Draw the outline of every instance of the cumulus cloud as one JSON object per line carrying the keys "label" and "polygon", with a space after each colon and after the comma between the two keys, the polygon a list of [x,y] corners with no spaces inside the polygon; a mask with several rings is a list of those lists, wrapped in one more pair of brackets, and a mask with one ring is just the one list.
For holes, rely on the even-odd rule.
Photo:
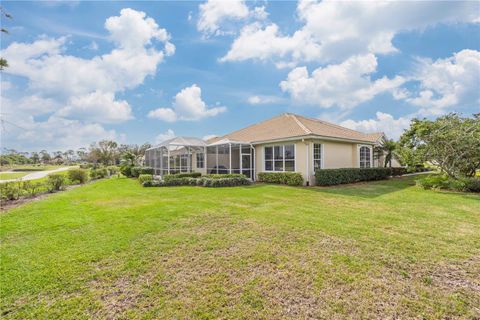
{"label": "cumulus cloud", "polygon": [[375,72],[377,67],[377,62],[376,57],[372,54],[368,54],[363,56],[355,56],[348,59],[341,64],[333,65],[329,65],[323,68],[317,68],[310,75],[306,67],[299,67],[292,70],[288,75],[286,80],[281,82],[280,86],[283,91],[289,93],[293,100],[301,103],[305,103],[318,106],[322,108],[329,108],[336,106],[346,109],[352,108],[361,103],[369,100],[381,93],[386,92],[390,92],[402,85],[405,81],[404,77],[397,76],[392,79],[385,77],[375,80],[371,80],[371,74]]}
{"label": "cumulus cloud", "polygon": [[161,142],[177,137],[172,129],[169,129],[163,133],[158,134],[155,140],[157,144],[161,143]]}
{"label": "cumulus cloud", "polygon": [[195,84],[191,86],[183,89],[176,95],[172,104],[172,108],[160,108],[150,111],[148,115],[150,118],[154,118],[169,122],[174,122],[178,120],[194,121],[209,117],[212,117],[226,111],[226,107],[222,106],[212,107],[207,107],[206,103],[202,100],[201,93],[201,88]]}
{"label": "cumulus cloud", "polygon": [[348,120],[341,122],[341,125],[345,127],[367,133],[378,132],[384,132],[388,138],[398,139],[405,129],[409,127],[412,116],[400,117],[396,119],[390,114],[381,112],[376,112],[376,119],[360,120],[361,121]]}
{"label": "cumulus cloud", "polygon": [[397,51],[393,44],[392,40],[397,33],[405,31],[422,29],[440,23],[475,22],[478,17],[478,5],[473,2],[407,2],[395,1],[387,2],[353,1],[346,2],[338,1],[317,1],[301,0],[297,6],[297,16],[304,25],[290,35],[281,33],[277,24],[269,23],[264,25],[257,22],[244,27],[239,35],[232,44],[230,50],[220,61],[241,61],[251,59],[263,61],[274,61],[278,67],[290,67],[301,62],[315,61],[324,63],[342,61],[353,55],[362,55],[370,53],[379,54],[393,53]]}
{"label": "cumulus cloud", "polygon": [[[54,119],[31,125],[30,132],[38,131],[39,142],[51,143],[50,139],[41,139],[48,131],[47,126],[67,126],[60,128],[51,127],[50,130],[58,132],[68,131],[70,126],[79,132],[83,132],[78,128],[84,123],[89,132],[99,133],[99,137],[94,140],[115,135],[115,132],[104,130],[99,123],[116,123],[132,119],[131,108],[127,101],[115,99],[116,93],[137,87],[143,83],[146,77],[155,75],[159,64],[168,56],[175,52],[175,47],[170,41],[170,36],[166,30],[159,27],[155,21],[142,12],[126,8],[120,11],[120,15],[106,19],[105,27],[114,46],[110,52],[88,59],[66,54],[66,50],[68,37],[52,38],[43,36],[30,43],[14,42],[0,52],[9,62],[9,67],[3,72],[16,76],[25,77],[29,82],[23,98],[10,101],[12,105],[21,106],[15,110],[21,110],[24,116],[33,115],[45,115]],[[7,98],[2,89],[2,102]],[[85,142],[90,137],[86,133]]]}
{"label": "cumulus cloud", "polygon": [[236,21],[251,18],[259,20],[267,19],[268,15],[264,6],[260,7],[256,7],[250,10],[243,0],[233,0],[229,1],[221,0],[209,0],[199,6],[199,18],[197,22],[197,30],[201,32],[206,36],[213,35],[221,35],[227,33],[231,33],[231,31],[226,31],[221,29],[221,25],[227,21]]}
{"label": "cumulus cloud", "polygon": [[421,108],[420,113],[423,115],[436,115],[443,114],[445,110],[453,106],[474,105],[480,105],[480,51],[472,50],[463,50],[445,59],[439,59],[433,62],[427,59],[420,59],[416,74],[412,77],[421,84],[418,94],[405,98],[408,102]]}

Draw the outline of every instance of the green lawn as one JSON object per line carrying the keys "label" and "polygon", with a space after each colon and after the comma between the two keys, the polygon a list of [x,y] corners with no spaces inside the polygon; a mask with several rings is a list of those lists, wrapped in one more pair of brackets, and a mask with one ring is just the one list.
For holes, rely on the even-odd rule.
{"label": "green lawn", "polygon": [[223,319],[390,318],[421,318],[432,319],[480,317],[480,196],[419,190],[413,186],[413,177],[388,181],[329,188],[300,188],[266,185],[217,189],[193,187],[143,188],[134,180],[113,178],[57,194],[1,214],[1,318],[30,319],[134,318],[159,319]]}
{"label": "green lawn", "polygon": [[4,180],[17,179],[22,177],[32,172],[0,172],[0,180]]}

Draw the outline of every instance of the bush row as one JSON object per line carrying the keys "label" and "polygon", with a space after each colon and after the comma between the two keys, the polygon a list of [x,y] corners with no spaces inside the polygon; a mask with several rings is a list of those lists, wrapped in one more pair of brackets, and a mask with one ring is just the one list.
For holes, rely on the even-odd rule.
{"label": "bush row", "polygon": [[214,178],[201,177],[201,178],[184,177],[176,178],[171,178],[164,180],[148,180],[144,181],[142,185],[145,187],[160,187],[183,186],[191,186],[214,187],[231,187],[243,185],[248,185],[252,182],[244,176],[242,177]]}
{"label": "bush row", "polygon": [[166,175],[163,178],[163,180],[175,179],[182,178],[197,178],[201,176],[201,173],[197,172],[192,172],[190,173],[182,173]]}
{"label": "bush row", "polygon": [[416,184],[424,189],[433,189],[448,190],[457,191],[476,192],[476,193],[480,192],[480,178],[474,177],[470,178],[456,179],[450,178],[445,175],[433,175],[417,180]]}
{"label": "bush row", "polygon": [[299,186],[303,185],[303,178],[301,174],[296,172],[262,172],[258,174],[258,181],[261,182],[279,184],[283,184],[293,186]]}
{"label": "bush row", "polygon": [[363,181],[367,181],[387,179],[390,176],[391,172],[390,168],[342,168],[340,169],[324,169],[316,171],[315,174],[316,184],[321,186],[330,185],[334,185],[352,183]]}
{"label": "bush row", "polygon": [[49,174],[45,180],[35,181],[17,181],[4,183],[0,183],[0,198],[2,201],[15,200],[28,196],[33,197],[39,194],[50,192],[62,191],[67,185],[82,184],[87,183],[89,179],[96,179],[108,177],[119,170],[113,166],[111,167],[87,170],[85,169],[70,169],[66,174],[54,173]]}
{"label": "bush row", "polygon": [[208,174],[204,175],[204,177],[212,179],[216,179],[233,178],[238,178],[238,177],[242,178],[246,178],[246,176],[242,174]]}
{"label": "bush row", "polygon": [[124,165],[120,167],[120,171],[124,176],[137,178],[142,174],[149,174],[153,175],[154,173],[154,169],[150,167],[132,166],[126,165]]}

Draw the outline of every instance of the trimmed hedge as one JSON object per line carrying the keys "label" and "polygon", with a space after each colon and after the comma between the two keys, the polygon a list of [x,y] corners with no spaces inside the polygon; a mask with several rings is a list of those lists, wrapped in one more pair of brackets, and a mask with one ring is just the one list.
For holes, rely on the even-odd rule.
{"label": "trimmed hedge", "polygon": [[465,187],[465,191],[480,193],[480,178],[476,177],[472,177],[474,178],[468,178],[464,179]]}
{"label": "trimmed hedge", "polygon": [[171,178],[163,180],[159,180],[147,181],[143,183],[143,187],[160,187],[183,186],[191,186],[214,187],[231,187],[243,185],[248,185],[252,182],[244,176],[242,177],[218,178],[214,179],[205,177],[198,178],[186,177],[175,178]]}
{"label": "trimmed hedge", "polygon": [[153,175],[149,174],[142,174],[138,177],[138,182],[139,180],[140,184],[142,184],[147,181],[152,181],[153,179]]}
{"label": "trimmed hedge", "polygon": [[367,181],[387,179],[390,176],[391,172],[390,168],[342,168],[340,169],[324,169],[316,171],[315,174],[316,184],[322,186],[329,185],[333,185],[353,183],[363,181]]}
{"label": "trimmed hedge", "polygon": [[242,174],[207,174],[203,176],[211,179],[216,179],[233,178],[246,178],[246,176]]}
{"label": "trimmed hedge", "polygon": [[403,175],[407,173],[407,168],[403,167],[391,167],[390,170],[390,175],[393,176],[399,176]]}
{"label": "trimmed hedge", "polygon": [[140,174],[149,174],[153,175],[154,173],[154,169],[150,167],[131,167],[130,172],[130,173],[132,177],[138,178]]}
{"label": "trimmed hedge", "polygon": [[180,173],[168,175],[164,176],[166,177],[170,177],[166,179],[173,178],[197,178],[201,176],[201,173],[199,172],[193,172],[189,173]]}
{"label": "trimmed hedge", "polygon": [[279,184],[283,184],[293,186],[299,186],[303,185],[304,180],[301,174],[296,172],[262,172],[258,174],[258,181],[268,183]]}

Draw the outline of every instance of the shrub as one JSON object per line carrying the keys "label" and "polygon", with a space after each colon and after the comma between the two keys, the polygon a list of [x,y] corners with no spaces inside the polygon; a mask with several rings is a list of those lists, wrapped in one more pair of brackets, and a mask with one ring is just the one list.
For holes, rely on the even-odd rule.
{"label": "shrub", "polygon": [[66,184],[66,178],[65,176],[61,174],[52,173],[47,176],[47,187],[49,192],[53,192],[58,191],[64,189],[64,188]]}
{"label": "shrub", "polygon": [[[230,187],[244,185],[248,185],[252,182],[244,176],[240,176],[227,178],[218,178],[214,179],[205,177],[198,178],[186,177],[182,177],[178,178],[169,176],[169,178],[161,181],[146,181],[141,184],[145,187],[159,187],[182,186],[192,186],[215,187]],[[163,177],[166,178],[167,176]]]}
{"label": "shrub", "polygon": [[424,189],[441,189],[458,191],[462,191],[466,189],[466,185],[465,181],[451,178],[445,175],[433,175],[417,180],[416,184]]}
{"label": "shrub", "polygon": [[67,173],[69,180],[75,183],[83,184],[87,182],[89,178],[89,174],[87,170],[85,169],[70,169]]}
{"label": "shrub", "polygon": [[22,194],[21,182],[7,182],[5,183],[0,184],[0,191],[1,199],[4,200],[15,200],[19,199]]}
{"label": "shrub", "polygon": [[133,166],[127,165],[123,165],[120,167],[120,171],[122,174],[123,175],[127,177],[132,177],[132,170]]}
{"label": "shrub", "polygon": [[32,197],[36,195],[42,191],[43,188],[44,190],[44,184],[40,182],[24,181],[22,187],[28,195]]}
{"label": "shrub", "polygon": [[393,176],[399,176],[403,175],[407,173],[407,169],[403,167],[391,167],[390,170],[390,175]]}
{"label": "shrub", "polygon": [[94,167],[94,165],[90,163],[83,163],[79,165],[80,169],[90,169]]}
{"label": "shrub", "polygon": [[303,185],[303,178],[301,174],[296,172],[262,172],[258,174],[258,180],[261,182],[279,184],[284,184],[292,186],[299,186]]}
{"label": "shrub", "polygon": [[464,184],[465,191],[476,192],[480,192],[480,178],[476,178],[474,177],[472,178],[467,178],[463,180]]}
{"label": "shrub", "polygon": [[391,172],[389,168],[343,168],[339,169],[323,169],[315,172],[316,185],[334,185],[351,183],[363,181],[367,181],[387,179]]}
{"label": "shrub", "polygon": [[201,173],[199,172],[192,172],[188,173],[180,173],[171,175],[167,175],[170,176],[178,178],[182,178],[186,177],[197,178],[201,176]]}
{"label": "shrub", "polygon": [[152,181],[153,179],[153,175],[149,174],[141,174],[140,176],[139,174],[138,181],[142,184],[147,181]]}
{"label": "shrub", "polygon": [[109,172],[110,176],[117,174],[119,171],[119,167],[115,166],[108,166],[107,169]]}
{"label": "shrub", "polygon": [[109,177],[109,172],[107,168],[100,168],[98,169],[91,169],[90,174],[91,178],[94,179],[99,179]]}
{"label": "shrub", "polygon": [[138,178],[140,174],[154,174],[154,169],[150,167],[131,167],[131,176],[137,178]]}
{"label": "shrub", "polygon": [[216,179],[233,178],[238,178],[238,177],[242,178],[246,178],[246,176],[242,174],[208,174],[204,176],[204,177],[212,179]]}

